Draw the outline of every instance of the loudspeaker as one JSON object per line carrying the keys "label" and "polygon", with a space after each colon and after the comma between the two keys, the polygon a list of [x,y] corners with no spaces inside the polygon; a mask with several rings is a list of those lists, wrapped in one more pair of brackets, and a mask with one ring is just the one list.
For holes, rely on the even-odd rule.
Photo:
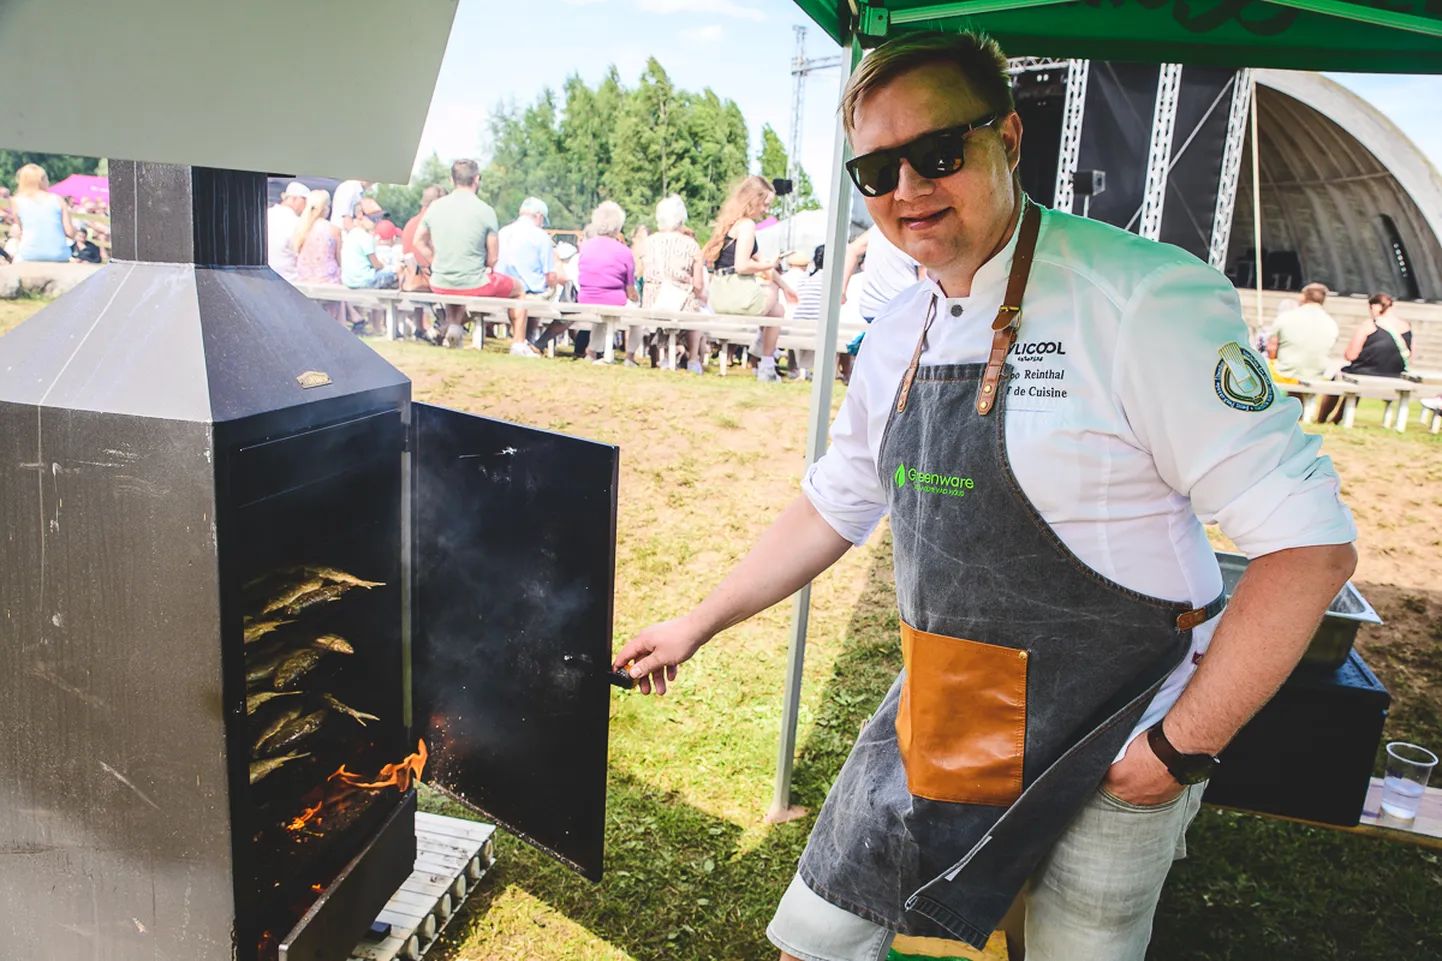
{"label": "loudspeaker", "polygon": [[1294,674],[1219,756],[1221,762],[1203,795],[1207,803],[1339,826],[1355,826],[1360,820],[1391,697],[1354,649],[1345,663],[1333,672],[1301,672]]}

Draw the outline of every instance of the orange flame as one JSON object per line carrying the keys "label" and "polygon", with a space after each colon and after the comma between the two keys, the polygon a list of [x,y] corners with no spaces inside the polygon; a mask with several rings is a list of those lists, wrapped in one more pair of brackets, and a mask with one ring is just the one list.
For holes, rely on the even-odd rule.
{"label": "orange flame", "polygon": [[287,824],[287,831],[299,832],[318,819],[325,804],[337,802],[357,790],[376,790],[395,786],[401,792],[408,790],[413,780],[419,780],[428,759],[428,751],[423,741],[418,741],[418,752],[408,756],[399,763],[383,765],[375,781],[366,781],[364,776],[351,772],[343,765],[328,777],[325,788],[312,793],[311,797],[319,797],[315,804],[306,808],[303,813]]}
{"label": "orange flame", "polygon": [[410,755],[397,764],[387,764],[383,766],[374,782],[362,782],[362,776],[347,771],[343,764],[330,778],[355,789],[374,790],[393,786],[403,792],[409,789],[412,779],[419,780],[428,759],[428,754],[424,741],[419,741],[417,753]]}

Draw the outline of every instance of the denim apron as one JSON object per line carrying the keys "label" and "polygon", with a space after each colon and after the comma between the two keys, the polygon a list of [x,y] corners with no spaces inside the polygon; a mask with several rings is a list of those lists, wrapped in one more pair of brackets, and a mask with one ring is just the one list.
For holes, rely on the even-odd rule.
{"label": "denim apron", "polygon": [[1098,786],[1159,687],[1190,650],[1190,630],[1221,611],[1221,597],[1201,608],[1142,595],[1106,579],[1072,555],[1024,495],[1009,465],[1003,422],[1010,367],[1005,361],[1016,334],[1040,220],[1038,209],[1027,201],[1004,304],[993,325],[994,341],[987,364],[919,366],[920,357],[937,307],[934,297],[882,441],[877,468],[889,493],[904,669],[859,737],[818,817],[798,872],[808,886],[831,903],[901,934],[957,938],[981,949],[1035,868]]}

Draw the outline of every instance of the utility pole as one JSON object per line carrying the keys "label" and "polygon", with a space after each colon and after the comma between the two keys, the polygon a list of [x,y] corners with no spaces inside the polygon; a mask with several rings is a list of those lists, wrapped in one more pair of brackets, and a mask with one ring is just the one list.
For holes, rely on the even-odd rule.
{"label": "utility pole", "polygon": [[787,251],[794,247],[795,219],[799,187],[799,153],[801,146],[805,84],[807,75],[812,72],[841,66],[843,58],[839,55],[812,59],[807,59],[805,52],[806,26],[797,25],[793,27],[796,41],[795,53],[790,67],[793,80],[791,135],[788,153],[787,179],[793,183],[793,192],[783,197],[783,213],[787,220],[786,243]]}

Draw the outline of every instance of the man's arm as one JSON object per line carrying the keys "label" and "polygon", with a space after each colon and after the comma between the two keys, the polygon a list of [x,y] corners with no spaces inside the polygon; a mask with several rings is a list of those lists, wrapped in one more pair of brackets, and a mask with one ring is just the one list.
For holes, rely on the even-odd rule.
{"label": "man's arm", "polygon": [[861,255],[865,253],[869,244],[870,230],[867,230],[853,240],[847,245],[841,286],[843,302],[845,301],[845,292],[860,260]]}
{"label": "man's arm", "polygon": [[[1180,753],[1218,754],[1279,688],[1299,661],[1329,604],[1356,568],[1356,552],[1351,544],[1292,548],[1256,558],[1247,566],[1194,677],[1163,721],[1163,733]],[[1179,785],[1141,736],[1133,741],[1123,759],[1112,767],[1103,786],[1126,801],[1144,805],[1162,803],[1179,794]]]}
{"label": "man's arm", "polygon": [[1274,360],[1276,359],[1279,345],[1279,337],[1274,334],[1268,338],[1266,345],[1266,354],[1268,358]]}
{"label": "man's arm", "polygon": [[485,243],[486,251],[486,265],[488,269],[494,268],[498,261],[499,244],[498,235],[494,232],[489,232],[486,237]]}
{"label": "man's arm", "polygon": [[787,507],[747,555],[700,605],[682,617],[647,627],[621,649],[613,663],[617,670],[635,661],[630,671],[643,694],[649,694],[653,683],[658,694],[665,694],[667,681],[676,679],[676,666],[689,659],[704,644],[720,632],[787,598],[836,562],[852,544],[835,531],[803,493]]}

